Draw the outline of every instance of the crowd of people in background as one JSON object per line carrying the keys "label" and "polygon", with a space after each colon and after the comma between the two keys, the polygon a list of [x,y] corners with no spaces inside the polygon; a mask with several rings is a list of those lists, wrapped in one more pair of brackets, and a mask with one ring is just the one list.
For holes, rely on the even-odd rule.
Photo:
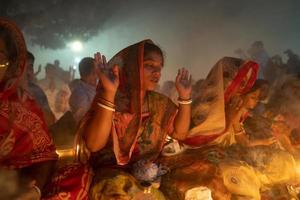
{"label": "crowd of people in background", "polygon": [[[219,60],[211,69],[207,76],[193,81],[187,69],[180,69],[175,79],[166,81],[159,87],[159,82],[165,59],[161,48],[148,39],[123,49],[108,62],[100,53],[82,58],[78,65],[80,78],[75,79],[75,69],[64,70],[58,59],[45,65],[45,78],[38,80],[37,76],[42,69],[41,65],[35,73],[35,57],[27,48],[21,32],[12,21],[0,18],[0,170],[12,169],[18,171],[10,176],[19,177],[20,183],[17,187],[12,184],[6,187],[5,176],[0,175],[0,185],[4,188],[3,198],[34,199],[90,199],[94,200],[125,199],[263,199],[299,199],[300,177],[297,170],[300,166],[300,57],[290,49],[283,52],[287,57],[287,62],[279,55],[270,56],[262,41],[255,41],[245,53],[241,48],[234,52],[238,58],[226,57]],[[55,168],[55,161],[62,158],[58,157],[56,149],[74,148],[76,159],[75,163],[65,163]]]}

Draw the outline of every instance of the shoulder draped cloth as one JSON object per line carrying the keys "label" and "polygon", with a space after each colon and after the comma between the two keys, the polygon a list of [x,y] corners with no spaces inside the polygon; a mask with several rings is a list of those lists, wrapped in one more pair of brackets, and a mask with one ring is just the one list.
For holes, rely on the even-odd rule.
{"label": "shoulder draped cloth", "polygon": [[[115,98],[116,110],[114,114],[110,141],[106,148],[95,154],[99,154],[102,156],[97,156],[97,162],[102,162],[101,159],[108,156],[112,149],[117,165],[127,165],[132,159],[133,153],[137,159],[139,159],[146,155],[153,159],[157,157],[161,150],[167,135],[172,133],[173,129],[173,121],[177,112],[177,106],[168,98],[156,92],[147,92],[146,98],[148,98],[149,110],[149,117],[145,120],[142,119],[142,96],[141,91],[143,87],[143,70],[144,48],[145,43],[152,43],[152,40],[145,40],[130,46],[122,50],[113,57],[109,62],[109,66],[112,66],[116,64],[120,67],[120,84]],[[96,95],[94,102],[90,110],[82,121],[77,145],[82,148],[78,148],[77,156],[79,156],[79,160],[84,161],[90,156],[88,151],[84,147],[84,142],[80,134],[84,134],[84,129],[85,123],[93,114],[93,107],[97,106],[96,102],[99,95]],[[101,85],[99,85],[97,91],[101,90]],[[105,153],[101,155],[101,151]]]}
{"label": "shoulder draped cloth", "polygon": [[202,84],[198,95],[192,105],[192,117],[191,122],[192,126],[189,132],[188,138],[183,142],[190,146],[199,146],[207,144],[213,141],[224,133],[226,127],[225,106],[235,94],[243,94],[248,92],[254,84],[256,80],[258,71],[258,64],[252,61],[246,61],[236,58],[228,57],[224,57],[215,64]]}

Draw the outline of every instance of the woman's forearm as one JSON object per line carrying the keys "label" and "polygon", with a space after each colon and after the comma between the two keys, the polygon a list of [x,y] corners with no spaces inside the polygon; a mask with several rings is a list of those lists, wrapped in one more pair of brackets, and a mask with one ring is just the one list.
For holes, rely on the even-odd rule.
{"label": "woman's forearm", "polygon": [[[99,104],[96,104],[96,108],[93,111],[92,115],[93,115],[87,122],[85,126],[85,134],[84,136],[87,147],[91,152],[95,152],[100,150],[105,147],[109,137],[112,125],[113,115],[113,111],[103,107],[99,106]],[[113,103],[114,101],[114,94],[101,94],[100,97],[104,99]]]}
{"label": "woman's forearm", "polygon": [[183,140],[186,139],[189,129],[190,125],[191,115],[191,105],[189,104],[179,104],[178,112],[175,118],[174,123],[174,135],[173,133],[172,137],[179,140]]}

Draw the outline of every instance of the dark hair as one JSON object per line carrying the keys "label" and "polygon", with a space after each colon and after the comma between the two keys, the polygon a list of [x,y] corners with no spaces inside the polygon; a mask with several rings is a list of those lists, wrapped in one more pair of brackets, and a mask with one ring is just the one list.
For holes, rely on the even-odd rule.
{"label": "dark hair", "polygon": [[162,57],[163,63],[162,63],[164,66],[164,54],[161,49],[161,48],[156,45],[152,43],[146,42],[144,46],[144,58],[148,53],[153,52],[160,54]]}
{"label": "dark hair", "polygon": [[27,59],[29,59],[33,61],[34,63],[35,59],[35,58],[33,54],[29,51],[27,51]]}
{"label": "dark hair", "polygon": [[92,57],[86,57],[82,59],[79,64],[79,72],[81,77],[84,77],[90,75],[92,72],[93,74],[94,60]]}
{"label": "dark hair", "polygon": [[9,62],[9,66],[6,71],[5,74],[5,75],[2,81],[6,82],[8,80],[16,76],[17,75],[18,67],[19,67],[18,62],[18,47],[16,41],[12,32],[8,29],[2,26],[1,28],[0,26],[0,39],[2,39],[5,45],[7,52],[7,57]]}
{"label": "dark hair", "polygon": [[17,49],[16,44],[13,37],[9,31],[9,30],[3,27],[0,27],[0,38],[2,38],[5,44],[8,54],[8,59],[12,64],[17,58]]}

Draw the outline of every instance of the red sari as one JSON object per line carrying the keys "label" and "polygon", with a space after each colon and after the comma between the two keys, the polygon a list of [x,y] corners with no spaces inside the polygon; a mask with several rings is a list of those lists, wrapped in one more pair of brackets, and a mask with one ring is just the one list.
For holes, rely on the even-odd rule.
{"label": "red sari", "polygon": [[[85,147],[83,137],[85,124],[88,119],[93,116],[93,107],[97,106],[96,102],[98,98],[96,94],[95,101],[90,110],[82,121],[79,128],[78,135],[77,152],[77,157],[81,164],[76,164],[72,166],[68,166],[56,175],[51,185],[52,189],[47,198],[52,200],[61,199],[66,196],[70,199],[88,199],[89,190],[92,179],[98,179],[103,180],[106,178],[96,172],[115,175],[122,170],[130,168],[131,163],[144,158],[151,160],[156,160],[162,149],[167,135],[171,135],[173,131],[173,121],[177,112],[177,106],[168,98],[158,93],[152,91],[147,93],[149,112],[146,118],[142,112],[142,99],[141,88],[143,88],[143,65],[144,47],[145,43],[153,41],[145,40],[126,48],[121,51],[109,61],[110,67],[117,63],[120,68],[120,84],[115,98],[116,110],[114,114],[111,135],[108,143],[105,148],[91,155]],[[119,169],[121,170],[113,174],[110,169]],[[101,84],[97,89],[101,91]],[[89,167],[93,166],[94,171]],[[94,178],[94,172],[96,173],[96,177]]]}
{"label": "red sari", "polygon": [[18,75],[15,71],[15,76],[10,79],[10,80],[0,83],[0,167],[12,169],[17,169],[30,166],[35,163],[52,160],[56,160],[57,156],[54,145],[50,136],[41,110],[33,98],[25,91],[20,86],[20,81],[24,73],[27,53],[25,42],[22,34],[18,28],[13,22],[6,19],[0,18],[0,26],[8,30],[14,40],[17,50],[17,56],[8,68],[15,64],[20,71]]}

